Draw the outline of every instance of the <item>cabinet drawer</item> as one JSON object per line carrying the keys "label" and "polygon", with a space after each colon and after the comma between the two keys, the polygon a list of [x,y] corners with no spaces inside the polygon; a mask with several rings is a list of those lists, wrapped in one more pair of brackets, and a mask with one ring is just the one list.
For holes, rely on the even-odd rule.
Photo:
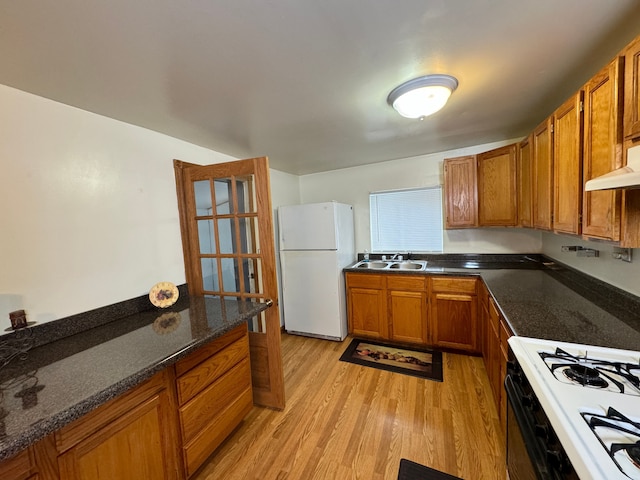
{"label": "cabinet drawer", "polygon": [[179,409],[183,436],[183,441],[188,444],[206,425],[247,389],[251,387],[251,377],[249,359],[245,358],[221,377],[186,404]]}
{"label": "cabinet drawer", "polygon": [[373,274],[369,274],[347,273],[346,278],[347,288],[353,287],[370,288],[379,289],[384,288],[385,282],[385,277],[381,275]]}
{"label": "cabinet drawer", "polygon": [[442,292],[461,293],[476,294],[476,285],[477,279],[468,277],[432,277],[432,290],[435,292]]}
{"label": "cabinet drawer", "polygon": [[389,275],[387,278],[387,288],[395,290],[411,291],[426,292],[427,288],[427,276],[415,276],[393,275]]}
{"label": "cabinet drawer", "polygon": [[202,362],[182,376],[177,381],[177,387],[179,404],[183,405],[192,398],[243,359],[248,358],[249,350],[248,337],[244,336],[225,348],[221,351]]}
{"label": "cabinet drawer", "polygon": [[213,355],[222,350],[229,345],[246,334],[248,329],[246,323],[245,323],[219,338],[205,345],[192,354],[176,363],[175,367],[176,375],[179,377],[200,363],[206,360]]}
{"label": "cabinet drawer", "polygon": [[253,397],[251,389],[247,388],[234,402],[202,428],[202,429],[190,442],[185,444],[184,449],[184,454],[187,473],[187,476],[191,476],[204,462],[211,454],[240,423],[253,407]]}

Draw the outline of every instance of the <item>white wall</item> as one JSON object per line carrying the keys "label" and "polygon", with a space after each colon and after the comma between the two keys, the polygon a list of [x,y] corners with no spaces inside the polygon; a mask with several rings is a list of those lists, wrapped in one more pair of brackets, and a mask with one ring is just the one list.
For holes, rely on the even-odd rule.
{"label": "white wall", "polygon": [[[0,142],[2,223],[0,229],[0,330],[9,326],[8,312],[25,308],[29,320],[46,322],[145,294],[157,281],[170,281],[179,284],[185,281],[172,160],[176,158],[200,165],[235,160],[229,156],[138,127],[97,115],[0,85]],[[368,192],[441,184],[443,158],[477,153],[510,143],[506,141],[435,154],[396,160],[299,177],[275,170],[270,171],[274,218],[279,205],[335,200],[354,205],[357,251],[370,250]],[[640,259],[631,265],[611,259],[611,246],[522,229],[476,229],[445,232],[445,252],[480,253],[541,252],[639,296]],[[601,255],[598,259],[577,257],[574,253],[560,253],[560,245],[581,244],[601,249]]]}
{"label": "white wall", "polygon": [[[443,160],[447,158],[479,153],[511,143],[516,140],[510,140],[433,154],[395,160],[315,174],[300,176],[300,187],[302,202],[308,203],[334,200],[353,205],[355,221],[356,247],[357,251],[370,250],[369,207],[369,192],[439,185],[443,183]],[[449,253],[536,253],[541,251],[542,246],[541,233],[532,230],[499,228],[493,229],[486,228],[444,231],[444,252]]]}
{"label": "white wall", "polygon": [[[0,179],[0,199],[2,207],[0,234],[0,330],[9,326],[8,312],[25,308],[28,320],[43,323],[145,294],[157,281],[185,282],[173,165],[173,158],[200,164],[209,164],[235,160],[232,157],[148,130],[87,112],[4,86],[0,85],[0,160],[2,167]],[[274,204],[299,202],[297,177],[271,171]]]}
{"label": "white wall", "polygon": [[281,325],[284,325],[284,316],[283,312],[281,274],[280,266],[278,225],[277,214],[277,207],[284,205],[294,205],[300,203],[300,195],[299,178],[298,176],[275,170],[270,170],[272,206],[274,210],[273,214],[274,224],[276,256],[276,266],[278,281],[278,285],[280,320]]}
{"label": "white wall", "polygon": [[[568,235],[560,235],[549,233],[543,233],[543,253],[548,256],[558,261],[640,297],[640,249],[632,249],[632,264],[612,258],[613,246],[603,242],[581,240]],[[599,257],[578,257],[576,252],[562,252],[561,247],[574,245],[595,249],[599,251]]]}

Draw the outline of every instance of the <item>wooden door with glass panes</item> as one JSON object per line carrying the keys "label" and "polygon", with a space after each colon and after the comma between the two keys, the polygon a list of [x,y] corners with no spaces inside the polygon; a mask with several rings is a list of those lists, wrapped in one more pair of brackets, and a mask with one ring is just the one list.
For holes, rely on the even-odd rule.
{"label": "wooden door with glass panes", "polygon": [[256,404],[282,409],[285,404],[276,272],[274,238],[268,161],[266,157],[202,166],[174,160],[186,273],[190,295],[230,299],[239,301],[266,302],[274,305],[249,321],[249,335],[253,393]]}

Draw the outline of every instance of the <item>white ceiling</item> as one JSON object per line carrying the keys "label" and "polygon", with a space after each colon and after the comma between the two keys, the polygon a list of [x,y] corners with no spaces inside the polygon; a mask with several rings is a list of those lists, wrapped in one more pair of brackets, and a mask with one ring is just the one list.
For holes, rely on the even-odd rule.
{"label": "white ceiling", "polygon": [[[159,132],[241,158],[268,155],[271,167],[297,175],[418,155],[524,136],[640,32],[640,2],[636,0],[233,0],[0,0],[0,83]],[[386,96],[396,85],[429,72],[454,75],[460,83],[444,110],[421,121],[402,118],[387,105]]]}

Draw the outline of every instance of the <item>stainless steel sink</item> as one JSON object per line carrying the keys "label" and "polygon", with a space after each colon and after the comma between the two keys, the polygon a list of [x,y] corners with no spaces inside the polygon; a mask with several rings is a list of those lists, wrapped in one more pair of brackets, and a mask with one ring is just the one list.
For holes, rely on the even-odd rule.
{"label": "stainless steel sink", "polygon": [[355,267],[360,268],[379,269],[383,269],[389,266],[389,262],[375,261],[363,261],[355,265]]}
{"label": "stainless steel sink", "polygon": [[403,262],[392,263],[389,268],[393,269],[408,270],[421,270],[425,268],[426,264],[416,262],[406,261],[401,261]]}
{"label": "stainless steel sink", "polygon": [[425,270],[427,265],[427,261],[362,261],[354,265],[354,268],[382,270],[412,270],[416,271]]}

